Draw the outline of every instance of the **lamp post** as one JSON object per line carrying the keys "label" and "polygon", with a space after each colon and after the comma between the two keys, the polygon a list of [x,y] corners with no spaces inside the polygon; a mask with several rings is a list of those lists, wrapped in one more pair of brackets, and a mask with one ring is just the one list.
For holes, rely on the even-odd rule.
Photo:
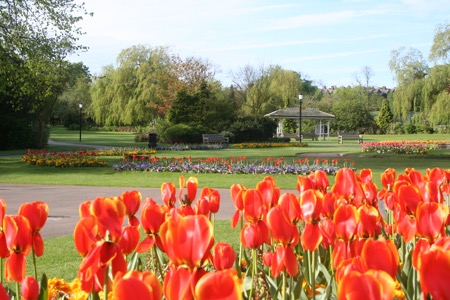
{"label": "lamp post", "polygon": [[79,105],[80,111],[80,126],[79,137],[79,141],[81,142],[82,126],[82,110],[83,104],[80,103]]}
{"label": "lamp post", "polygon": [[303,95],[299,94],[299,125],[299,142],[302,143],[302,103]]}

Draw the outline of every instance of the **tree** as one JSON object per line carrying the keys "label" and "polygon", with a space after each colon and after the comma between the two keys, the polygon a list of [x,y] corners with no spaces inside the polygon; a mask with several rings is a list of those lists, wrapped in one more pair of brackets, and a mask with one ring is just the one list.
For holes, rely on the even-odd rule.
{"label": "tree", "polygon": [[337,100],[333,103],[332,112],[336,117],[334,124],[335,129],[345,132],[361,131],[373,126],[373,119],[367,109],[367,103],[365,100],[365,95],[364,90],[360,87],[356,87],[354,88],[339,88],[334,96]]}
{"label": "tree", "polygon": [[367,96],[367,102],[370,103],[370,79],[372,78],[373,74],[373,73],[372,69],[368,66],[364,66],[361,70],[362,79],[358,76],[360,75],[356,75],[356,80],[359,85],[365,87]]}
{"label": "tree", "polygon": [[410,83],[415,80],[422,79],[425,77],[428,72],[429,68],[422,54],[419,50],[411,48],[400,47],[400,48],[391,52],[391,58],[389,62],[390,69],[395,73],[395,77],[399,86]]}
{"label": "tree", "polygon": [[441,24],[437,26],[435,34],[433,41],[433,44],[430,51],[429,58],[432,61],[448,61],[450,54],[450,24]]}
{"label": "tree", "polygon": [[389,127],[389,126],[393,121],[393,115],[390,109],[387,99],[383,99],[382,106],[380,111],[379,112],[376,122],[377,124],[380,129],[381,133],[386,133]]}
{"label": "tree", "polygon": [[50,119],[53,108],[67,81],[68,64],[65,60],[68,54],[84,49],[84,47],[78,45],[78,38],[82,33],[80,28],[75,24],[87,15],[83,4],[77,4],[72,0],[50,1],[28,0],[30,1],[2,1],[0,8],[1,17],[0,22],[0,94],[2,113],[19,115],[29,120],[23,123],[23,127],[37,128],[33,146],[42,147],[47,143],[46,139],[45,128]]}

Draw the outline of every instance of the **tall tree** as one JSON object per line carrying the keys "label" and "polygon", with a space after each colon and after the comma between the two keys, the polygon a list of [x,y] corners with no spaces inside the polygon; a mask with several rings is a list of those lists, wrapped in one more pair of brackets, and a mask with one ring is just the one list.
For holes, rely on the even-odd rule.
{"label": "tall tree", "polygon": [[401,47],[400,48],[391,52],[391,58],[389,62],[390,69],[394,72],[396,80],[397,80],[398,86],[410,83],[412,81],[424,78],[428,72],[429,68],[421,52],[418,49]]}
{"label": "tall tree", "polygon": [[437,26],[431,49],[429,56],[430,60],[435,61],[440,61],[447,62],[450,58],[450,24],[441,24]]}
{"label": "tall tree", "polygon": [[80,28],[76,24],[87,14],[83,4],[78,4],[73,0],[53,0],[48,1],[30,0],[26,1],[1,1],[0,8],[1,17],[0,22],[0,94],[3,108],[3,112],[18,113],[30,117],[29,124],[37,129],[36,147],[42,147],[47,143],[44,131],[58,97],[62,93],[67,79],[68,64],[64,61],[67,55],[83,49],[78,43],[78,38],[82,33]]}
{"label": "tall tree", "polygon": [[382,106],[380,110],[377,118],[376,121],[377,124],[380,129],[381,133],[386,133],[389,126],[393,121],[393,115],[390,109],[389,104],[387,99],[383,99]]}

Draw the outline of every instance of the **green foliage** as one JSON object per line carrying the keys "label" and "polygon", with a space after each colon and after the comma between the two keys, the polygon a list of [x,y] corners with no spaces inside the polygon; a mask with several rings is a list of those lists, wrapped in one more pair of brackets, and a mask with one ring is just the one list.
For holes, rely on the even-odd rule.
{"label": "green foliage", "polygon": [[376,122],[380,130],[383,134],[387,132],[389,125],[389,124],[393,122],[393,115],[390,109],[388,101],[386,100],[387,99],[383,100],[381,109],[378,115]]}
{"label": "green foliage", "polygon": [[[38,134],[37,133],[38,127],[36,122],[32,122],[28,116],[16,112],[6,111],[2,110],[0,114],[0,132],[2,132],[2,141],[0,144],[0,150],[35,148],[39,148]],[[49,132],[45,127],[42,133],[45,140],[48,140]]]}
{"label": "green foliage", "polygon": [[450,24],[441,24],[437,26],[435,35],[433,40],[433,44],[431,48],[429,56],[430,60],[435,61],[441,60],[446,62],[449,58],[450,54]]}
{"label": "green foliage", "polygon": [[271,139],[275,134],[277,125],[275,121],[267,118],[260,118],[256,119],[251,117],[242,117],[238,118],[236,122],[232,124],[231,129],[235,136],[235,143],[252,142],[256,142],[267,141]]}
{"label": "green foliage", "polygon": [[194,128],[186,124],[176,124],[166,129],[164,133],[165,140],[170,143],[175,144],[181,144],[179,143],[185,144],[202,143],[202,133],[198,128]]}
{"label": "green foliage", "polygon": [[340,88],[336,93],[337,101],[333,103],[332,112],[336,117],[333,127],[337,130],[345,132],[362,131],[373,126],[374,122],[368,110],[366,96],[362,88]]}
{"label": "green foliage", "polygon": [[400,122],[394,122],[389,125],[387,133],[390,134],[403,134],[405,133],[403,124]]}

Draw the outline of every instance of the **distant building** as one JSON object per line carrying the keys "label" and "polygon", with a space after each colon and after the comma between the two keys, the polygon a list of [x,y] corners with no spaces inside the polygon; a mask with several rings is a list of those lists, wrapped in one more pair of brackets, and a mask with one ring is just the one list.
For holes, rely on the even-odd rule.
{"label": "distant building", "polygon": [[[374,93],[372,94],[377,94],[383,97],[383,98],[387,98],[387,96],[395,91],[395,88],[388,88],[384,86],[380,87],[369,87],[369,92]],[[336,93],[337,90],[343,87],[332,86],[328,88],[325,85],[321,90],[322,93],[325,94],[331,94],[329,95]]]}

